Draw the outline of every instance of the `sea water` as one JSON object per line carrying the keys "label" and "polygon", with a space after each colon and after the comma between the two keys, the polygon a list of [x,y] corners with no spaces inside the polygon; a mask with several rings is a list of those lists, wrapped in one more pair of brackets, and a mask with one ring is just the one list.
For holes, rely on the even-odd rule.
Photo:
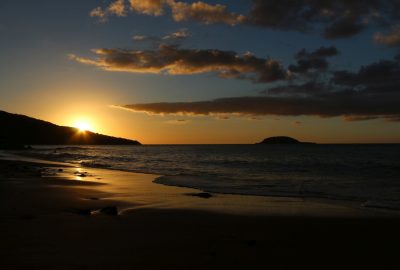
{"label": "sea water", "polygon": [[400,209],[400,145],[148,145],[140,146],[37,146],[23,154],[44,159],[80,164],[89,167],[97,167],[156,174],[161,176],[154,181],[162,184],[196,188],[209,192],[269,196],[309,197],[359,201],[368,206]]}

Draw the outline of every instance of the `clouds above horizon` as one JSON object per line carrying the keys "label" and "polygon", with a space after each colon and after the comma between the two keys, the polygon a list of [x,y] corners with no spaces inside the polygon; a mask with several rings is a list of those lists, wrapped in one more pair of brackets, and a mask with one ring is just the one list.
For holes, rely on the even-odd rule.
{"label": "clouds above horizon", "polygon": [[383,118],[390,121],[400,121],[400,113],[399,102],[392,98],[398,99],[400,95],[364,95],[351,91],[341,91],[341,92],[326,94],[318,97],[314,96],[305,98],[303,97],[276,97],[254,96],[222,98],[208,101],[188,102],[172,102],[132,104],[121,106],[122,108],[131,110],[135,112],[142,112],[154,115],[201,115],[205,116],[210,115],[229,114],[243,116],[303,116],[336,117],[342,116],[349,121],[371,120],[372,119]]}
{"label": "clouds above horizon", "polygon": [[[178,115],[222,115],[230,114],[242,116],[267,116],[271,115],[288,116],[296,116],[343,117],[348,121],[356,121],[376,119],[384,119],[395,122],[400,121],[400,57],[396,57],[392,60],[380,61],[360,68],[359,72],[339,71],[334,71],[331,80],[323,82],[308,81],[304,83],[293,84],[289,83],[263,91],[262,96],[230,97],[198,102],[171,102],[130,104],[119,107],[133,111],[163,115],[167,114]],[[329,55],[327,50],[320,50],[319,52],[325,51],[327,56],[333,54],[334,50]]]}
{"label": "clouds above horizon", "polygon": [[[121,17],[125,16],[130,12],[154,16],[169,15],[177,22],[192,20],[205,24],[223,23],[230,25],[244,24],[284,31],[297,31],[306,33],[319,32],[326,39],[348,38],[356,35],[368,27],[373,26],[386,29],[390,26],[400,22],[400,2],[396,0],[323,0],[245,0],[250,6],[250,12],[239,14],[229,11],[229,7],[221,4],[210,4],[203,1],[192,2],[171,0],[115,0],[106,7],[96,7],[89,13],[93,17],[97,17],[101,20],[106,20],[109,16],[114,15]],[[386,36],[379,31],[374,38],[377,42],[397,46],[399,42],[393,42],[393,35]]]}
{"label": "clouds above horizon", "polygon": [[[183,29],[163,37],[140,35],[132,37],[137,42],[152,42],[153,47],[141,50],[137,49],[96,49],[94,57],[82,57],[70,55],[75,61],[109,71],[171,75],[186,75],[212,73],[221,78],[247,80],[251,82],[265,84],[266,88],[256,96],[230,97],[193,102],[169,102],[128,104],[119,107],[133,111],[159,115],[237,115],[255,117],[272,115],[296,116],[343,117],[348,121],[356,121],[376,119],[385,119],[389,121],[400,121],[400,55],[390,60],[382,60],[360,67],[358,71],[334,70],[329,60],[341,53],[335,46],[319,48],[313,51],[303,49],[294,54],[292,63],[281,63],[279,59],[258,57],[251,53],[240,54],[233,51],[214,49],[185,49],[180,42],[189,36],[187,29]],[[353,37],[370,27],[376,31],[372,39],[376,44],[392,47],[400,47],[400,2],[396,0],[267,0],[245,0],[249,5],[248,12],[231,12],[228,6],[202,1],[154,0],[114,0],[104,9],[100,7],[93,10],[91,15],[103,20],[112,15],[123,17],[131,12],[153,16],[170,16],[176,22],[193,20],[204,24],[221,23],[231,25],[244,25],[284,31],[319,34],[325,39],[330,40]]]}
{"label": "clouds above horizon", "polygon": [[251,24],[281,30],[293,30],[303,32],[309,32],[321,27],[323,37],[327,39],[347,38],[356,35],[370,25],[383,26],[390,24],[394,21],[399,21],[400,15],[400,2],[396,0],[355,0],[351,1],[345,0],[270,0],[266,1],[260,0],[252,0],[253,5],[250,13],[248,16],[248,20]]}
{"label": "clouds above horizon", "polygon": [[289,72],[296,73],[300,75],[304,75],[309,76],[316,73],[320,73],[325,71],[328,69],[329,65],[327,58],[333,57],[339,54],[338,48],[332,46],[330,47],[321,47],[313,52],[308,52],[305,48],[296,53],[294,57],[296,59],[297,63],[289,66]]}
{"label": "clouds above horizon", "polygon": [[107,8],[97,7],[90,12],[90,17],[96,17],[104,21],[111,15],[122,16],[126,16],[128,12],[132,12],[154,16],[160,16],[164,14],[166,9],[168,9],[173,19],[177,22],[192,20],[198,21],[205,24],[224,23],[230,25],[236,25],[245,21],[245,16],[228,11],[227,6],[218,4],[212,5],[202,1],[200,1],[189,3],[183,1],[167,0],[114,0]]}
{"label": "clouds above horizon", "polygon": [[183,28],[174,32],[167,34],[162,37],[155,36],[149,35],[135,35],[131,38],[137,43],[140,42],[145,44],[143,45],[150,45],[150,47],[157,48],[162,44],[167,44],[173,46],[178,46],[191,35],[188,30],[189,29]]}
{"label": "clouds above horizon", "polygon": [[127,15],[127,11],[125,5],[125,0],[114,0],[114,2],[110,3],[107,8],[103,9],[102,7],[97,7],[92,10],[89,14],[91,17],[95,17],[99,18],[100,21],[105,22],[108,18],[109,16],[114,15],[119,17],[123,17]]}
{"label": "clouds above horizon", "polygon": [[165,44],[161,44],[156,50],[135,50],[113,49],[98,49],[93,51],[98,57],[94,59],[79,57],[75,55],[71,55],[72,59],[83,64],[92,65],[108,71],[112,71],[176,75],[186,75],[212,72],[223,78],[245,79],[261,83],[271,82],[286,79],[288,73],[277,60],[259,58],[249,53],[241,55],[231,51],[225,51],[214,49],[205,50],[187,49],[183,49],[178,46]]}
{"label": "clouds above horizon", "polygon": [[391,47],[395,47],[400,46],[400,25],[395,25],[397,26],[393,26],[389,32],[385,33],[378,32],[374,34],[374,39],[376,43],[385,45]]}

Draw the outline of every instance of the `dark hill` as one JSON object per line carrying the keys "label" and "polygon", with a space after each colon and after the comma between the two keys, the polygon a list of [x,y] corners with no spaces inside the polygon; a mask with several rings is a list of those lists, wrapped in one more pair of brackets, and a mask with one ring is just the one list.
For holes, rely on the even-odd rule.
{"label": "dark hill", "polygon": [[270,137],[263,140],[262,142],[261,142],[257,144],[312,144],[314,143],[305,142],[301,142],[293,138],[285,136],[279,136],[275,137]]}
{"label": "dark hill", "polygon": [[88,131],[82,132],[75,128],[56,125],[52,123],[22,115],[8,113],[0,110],[0,148],[18,148],[25,145],[141,145],[138,141],[108,136]]}

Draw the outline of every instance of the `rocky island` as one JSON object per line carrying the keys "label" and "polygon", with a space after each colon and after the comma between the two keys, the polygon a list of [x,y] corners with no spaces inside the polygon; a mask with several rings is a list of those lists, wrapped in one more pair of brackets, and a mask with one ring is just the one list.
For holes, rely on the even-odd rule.
{"label": "rocky island", "polygon": [[314,144],[316,143],[308,142],[301,142],[296,139],[290,137],[284,136],[277,136],[275,137],[270,137],[265,139],[257,144]]}

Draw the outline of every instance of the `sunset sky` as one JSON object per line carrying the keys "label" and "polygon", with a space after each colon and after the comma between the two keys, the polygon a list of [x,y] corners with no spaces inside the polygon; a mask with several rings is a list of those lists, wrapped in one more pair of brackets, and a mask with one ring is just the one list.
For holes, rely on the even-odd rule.
{"label": "sunset sky", "polygon": [[253,143],[270,136],[285,135],[306,141],[325,143],[355,143],[400,142],[400,2],[395,0],[358,0],[352,1],[282,0],[194,1],[172,0],[36,0],[1,0],[0,5],[0,110],[27,115],[62,125],[75,126],[79,123],[86,122],[93,131],[109,135],[136,139],[145,144],[182,143]]}

